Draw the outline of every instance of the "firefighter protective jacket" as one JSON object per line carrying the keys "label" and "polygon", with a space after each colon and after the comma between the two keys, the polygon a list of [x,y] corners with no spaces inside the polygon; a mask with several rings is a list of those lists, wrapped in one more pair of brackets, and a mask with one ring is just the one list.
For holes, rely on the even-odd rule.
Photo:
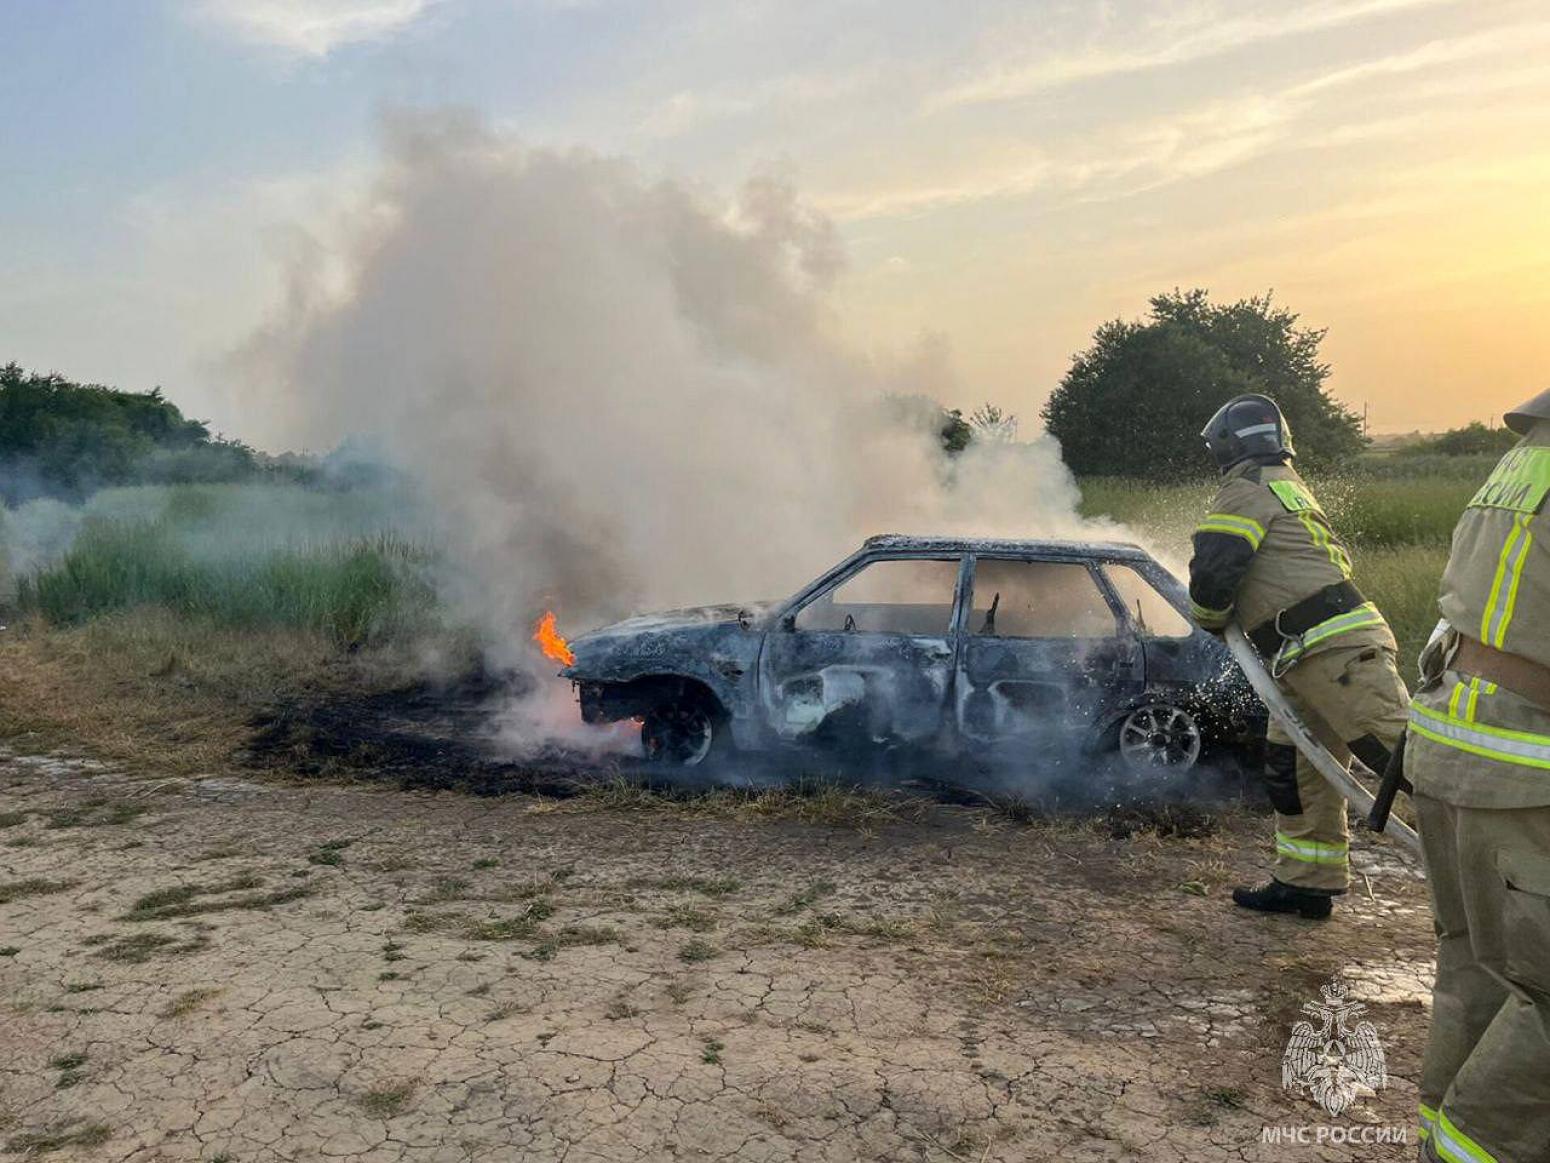
{"label": "firefighter protective jacket", "polygon": [[[1550,422],[1541,422],[1497,467],[1467,507],[1455,529],[1452,552],[1441,586],[1440,609],[1453,630],[1500,650],[1550,667],[1550,520],[1545,511],[1550,489]],[[1421,767],[1425,778],[1417,780],[1417,790],[1460,806],[1491,808],[1535,807],[1550,804],[1550,712],[1495,684],[1450,670],[1438,679],[1443,664],[1435,655],[1447,653],[1444,642],[1422,662],[1431,680],[1415,700],[1411,714],[1411,746],[1423,751],[1429,744],[1446,750]]]}
{"label": "firefighter protective jacket", "polygon": [[[1195,533],[1190,575],[1191,610],[1200,626],[1219,631],[1235,620],[1250,635],[1320,592],[1351,580],[1352,560],[1308,486],[1290,465],[1244,462],[1226,473],[1210,512]],[[1282,645],[1279,659],[1283,666],[1334,647],[1374,646],[1396,651],[1397,644],[1383,616],[1372,603],[1363,603],[1319,623],[1302,629]]]}

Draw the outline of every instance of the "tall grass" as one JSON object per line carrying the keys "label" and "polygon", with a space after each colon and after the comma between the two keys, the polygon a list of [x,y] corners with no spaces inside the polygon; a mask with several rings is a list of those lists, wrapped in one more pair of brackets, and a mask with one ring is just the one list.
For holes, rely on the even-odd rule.
{"label": "tall grass", "polygon": [[1440,616],[1437,603],[1439,583],[1449,555],[1447,545],[1411,545],[1362,550],[1357,556],[1355,580],[1366,596],[1377,604],[1389,622],[1398,641],[1401,674],[1411,680],[1419,656]]}
{"label": "tall grass", "polygon": [[139,606],[160,606],[180,615],[206,618],[219,625],[241,628],[285,627],[319,632],[344,645],[378,642],[425,626],[433,616],[436,595],[426,576],[428,554],[422,549],[389,533],[334,542],[292,544],[215,554],[208,545],[190,546],[175,520],[165,517],[156,521],[87,519],[70,550],[56,562],[21,580],[16,601],[24,611],[37,611],[54,624],[78,623],[108,612]]}

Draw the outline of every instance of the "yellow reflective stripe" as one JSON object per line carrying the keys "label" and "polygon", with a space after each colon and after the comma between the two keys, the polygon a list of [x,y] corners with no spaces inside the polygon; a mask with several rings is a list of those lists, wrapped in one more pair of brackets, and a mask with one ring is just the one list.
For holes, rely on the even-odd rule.
{"label": "yellow reflective stripe", "polygon": [[1198,534],[1212,532],[1239,536],[1248,540],[1256,552],[1266,535],[1265,527],[1250,518],[1221,513],[1214,513],[1207,516],[1197,529]]}
{"label": "yellow reflective stripe", "polygon": [[1278,831],[1275,836],[1277,850],[1280,854],[1302,862],[1331,865],[1345,864],[1348,859],[1348,844],[1334,844],[1294,839]]}
{"label": "yellow reflective stripe", "polygon": [[1329,620],[1309,630],[1303,637],[1303,646],[1308,647],[1345,633],[1375,625],[1383,624],[1384,619],[1374,603],[1369,602],[1348,613]]}
{"label": "yellow reflective stripe", "polygon": [[1523,532],[1516,559],[1513,565],[1509,590],[1505,610],[1500,622],[1495,644],[1499,649],[1504,645],[1509,628],[1514,617],[1524,571],[1533,543],[1533,534],[1530,524],[1533,517],[1526,515],[1519,518]]}
{"label": "yellow reflective stripe", "polygon": [[1465,713],[1465,720],[1470,723],[1474,723],[1476,719],[1481,686],[1480,679],[1477,677],[1472,679],[1469,688],[1469,697]]}
{"label": "yellow reflective stripe", "polygon": [[1369,602],[1346,614],[1337,616],[1312,628],[1298,639],[1291,640],[1279,657],[1283,663],[1290,663],[1300,658],[1312,648],[1333,638],[1354,631],[1384,624],[1383,616],[1374,603]]}
{"label": "yellow reflective stripe", "polygon": [[1232,607],[1222,610],[1213,610],[1203,606],[1191,599],[1190,607],[1192,615],[1199,624],[1208,628],[1223,626],[1230,620],[1232,613]]}
{"label": "yellow reflective stripe", "polygon": [[1514,611],[1529,546],[1532,542],[1532,535],[1528,527],[1533,515],[1522,515],[1514,518],[1514,526],[1502,549],[1481,625],[1481,641],[1501,649]]}
{"label": "yellow reflective stripe", "polygon": [[1442,1159],[1450,1163],[1498,1163],[1494,1156],[1458,1129],[1443,1110],[1438,1113],[1433,1129],[1433,1146]]}
{"label": "yellow reflective stripe", "polygon": [[1418,735],[1439,744],[1482,757],[1520,766],[1550,770],[1550,737],[1523,732],[1516,732],[1477,723],[1468,724],[1454,716],[1444,716],[1418,704],[1411,704],[1410,727]]}
{"label": "yellow reflective stripe", "polygon": [[1316,549],[1323,551],[1347,580],[1352,576],[1352,565],[1349,557],[1343,549],[1333,541],[1329,530],[1308,512],[1303,512],[1298,514],[1300,520],[1309,534]]}
{"label": "yellow reflective stripe", "polygon": [[1457,682],[1449,702],[1448,717],[1455,719],[1460,719],[1460,703],[1466,688],[1465,683]]}

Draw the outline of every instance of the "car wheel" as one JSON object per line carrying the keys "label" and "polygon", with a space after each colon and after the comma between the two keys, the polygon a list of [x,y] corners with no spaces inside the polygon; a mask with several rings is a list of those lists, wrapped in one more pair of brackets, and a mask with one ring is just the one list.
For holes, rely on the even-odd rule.
{"label": "car wheel", "polygon": [[647,712],[642,722],[641,739],[644,756],[650,762],[689,768],[703,763],[721,746],[726,730],[725,722],[702,700],[667,703],[653,708]]}
{"label": "car wheel", "polygon": [[1182,773],[1191,770],[1199,761],[1204,745],[1204,737],[1199,722],[1191,712],[1175,704],[1153,701],[1133,710],[1120,726],[1119,747],[1123,759],[1132,770],[1142,773]]}

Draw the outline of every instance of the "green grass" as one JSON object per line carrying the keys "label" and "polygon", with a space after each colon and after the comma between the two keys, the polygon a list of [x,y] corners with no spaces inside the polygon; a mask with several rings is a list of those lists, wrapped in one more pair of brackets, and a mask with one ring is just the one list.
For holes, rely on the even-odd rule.
{"label": "green grass", "polygon": [[53,624],[77,624],[116,610],[155,605],[187,617],[206,617],[218,625],[248,629],[279,627],[319,632],[342,644],[377,643],[429,625],[435,606],[435,592],[425,577],[430,555],[423,549],[390,533],[342,541],[210,550],[190,540],[172,519],[88,520],[63,558],[20,581],[16,604],[25,612],[38,612]]}
{"label": "green grass", "polygon": [[1400,674],[1409,682],[1413,681],[1417,660],[1440,616],[1437,605],[1439,583],[1450,553],[1446,545],[1411,545],[1359,551],[1356,560],[1356,582],[1385,614],[1399,643]]}

